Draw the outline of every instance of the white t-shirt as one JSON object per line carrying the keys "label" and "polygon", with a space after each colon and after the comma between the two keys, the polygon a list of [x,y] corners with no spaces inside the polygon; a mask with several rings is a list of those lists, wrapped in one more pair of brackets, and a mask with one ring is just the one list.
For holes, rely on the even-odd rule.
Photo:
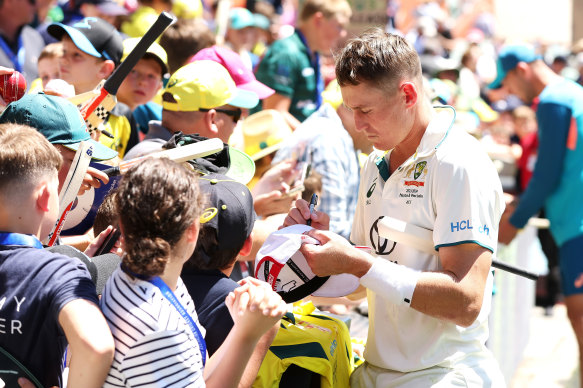
{"label": "white t-shirt", "polygon": [[[188,324],[176,309],[162,294],[158,287],[144,280],[134,279],[118,268],[112,275],[104,288],[100,305],[107,320],[115,341],[115,353],[113,363],[103,387],[204,387],[202,356],[197,341]],[[177,289],[173,293],[198,326],[204,338],[205,331],[198,321],[193,302],[180,278]]]}
{"label": "white t-shirt", "polygon": [[[494,166],[475,138],[452,126],[455,115],[453,108],[439,108],[429,125],[415,154],[405,162],[388,177],[388,163],[390,152],[384,156],[379,152],[371,154],[362,170],[358,202],[351,237],[353,244],[371,246],[379,260],[389,260],[414,269],[425,271],[441,270],[439,257],[379,237],[377,222],[383,216],[389,216],[433,231],[433,241],[436,248],[472,242],[485,247],[495,253],[498,233],[498,225],[504,206],[501,184]],[[384,299],[382,293],[387,287],[382,276],[366,276],[360,281],[368,290],[369,314],[369,328],[365,360],[378,367],[403,372],[407,372],[429,368],[434,366],[449,367],[462,363],[466,366],[476,365],[480,359],[492,357],[484,346],[488,335],[487,318],[490,310],[492,287],[492,274],[488,278],[481,312],[475,322],[467,329],[419,312],[405,304],[395,305]],[[383,265],[372,265],[375,271],[384,271]]]}

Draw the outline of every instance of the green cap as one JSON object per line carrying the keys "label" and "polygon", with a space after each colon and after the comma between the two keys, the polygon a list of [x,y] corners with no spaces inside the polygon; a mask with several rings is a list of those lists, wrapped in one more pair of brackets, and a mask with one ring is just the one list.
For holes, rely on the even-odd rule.
{"label": "green cap", "polygon": [[40,93],[28,94],[8,105],[0,117],[0,123],[13,123],[27,125],[34,128],[46,137],[51,144],[61,144],[76,152],[81,141],[89,141],[93,146],[93,158],[99,160],[108,160],[117,156],[117,152],[91,139],[84,120],[76,106],[64,98]]}

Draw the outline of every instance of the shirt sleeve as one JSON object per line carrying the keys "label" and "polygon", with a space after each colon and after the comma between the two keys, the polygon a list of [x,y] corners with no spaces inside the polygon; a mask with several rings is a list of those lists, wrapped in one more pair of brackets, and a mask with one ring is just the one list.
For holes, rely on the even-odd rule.
{"label": "shirt sleeve", "polygon": [[[436,248],[467,243],[475,243],[495,253],[495,249],[497,245],[498,225],[504,206],[500,181],[491,160],[485,155],[479,155],[468,149],[464,155],[452,155],[438,165],[439,173],[433,177],[435,181],[432,187],[436,217],[434,227],[433,239]],[[473,158],[469,156],[475,154]],[[471,158],[471,162],[466,162]]]}
{"label": "shirt sleeve", "polygon": [[567,137],[571,121],[571,110],[564,106],[552,103],[540,103],[537,109],[537,119],[539,127],[539,146],[537,159],[531,179],[525,191],[521,197],[520,202],[510,219],[511,224],[518,228],[524,227],[530,217],[536,214],[543,206],[546,199],[555,189],[559,185],[566,152]]}
{"label": "shirt sleeve", "polygon": [[274,89],[277,93],[290,98],[294,95],[295,86],[297,82],[297,77],[296,62],[292,55],[285,50],[277,50],[273,46],[259,64],[256,76],[259,81]]}
{"label": "shirt sleeve", "polygon": [[50,310],[57,319],[61,310],[68,302],[78,299],[84,299],[92,302],[99,306],[99,302],[96,293],[96,288],[85,265],[80,261],[74,258],[62,257],[56,258],[51,262],[52,272],[52,276],[47,281],[47,283],[54,281],[60,283],[59,287],[46,287],[54,291],[51,300]]}

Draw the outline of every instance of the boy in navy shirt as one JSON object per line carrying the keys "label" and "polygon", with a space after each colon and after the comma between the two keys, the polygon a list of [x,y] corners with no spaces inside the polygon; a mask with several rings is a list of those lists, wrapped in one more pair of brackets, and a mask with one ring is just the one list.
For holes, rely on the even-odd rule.
{"label": "boy in navy shirt", "polygon": [[81,261],[44,250],[40,242],[50,231],[59,214],[58,195],[58,172],[62,163],[61,154],[39,133],[30,127],[14,124],[0,124],[0,335],[0,346],[28,369],[43,386],[64,386],[61,374],[65,355],[65,349],[68,342],[71,358],[68,379],[68,387],[101,387],[112,362],[114,347],[112,337],[106,322],[99,309],[94,285],[86,268]]}

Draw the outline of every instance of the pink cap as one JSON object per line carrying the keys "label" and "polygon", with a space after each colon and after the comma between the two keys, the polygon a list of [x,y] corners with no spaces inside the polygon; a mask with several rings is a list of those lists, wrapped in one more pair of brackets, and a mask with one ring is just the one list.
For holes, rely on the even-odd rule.
{"label": "pink cap", "polygon": [[197,54],[193,56],[190,62],[201,60],[209,60],[217,62],[226,68],[234,81],[238,88],[256,93],[260,100],[268,97],[275,93],[275,91],[257,80],[252,71],[247,68],[238,54],[227,48],[216,46],[200,50]]}

